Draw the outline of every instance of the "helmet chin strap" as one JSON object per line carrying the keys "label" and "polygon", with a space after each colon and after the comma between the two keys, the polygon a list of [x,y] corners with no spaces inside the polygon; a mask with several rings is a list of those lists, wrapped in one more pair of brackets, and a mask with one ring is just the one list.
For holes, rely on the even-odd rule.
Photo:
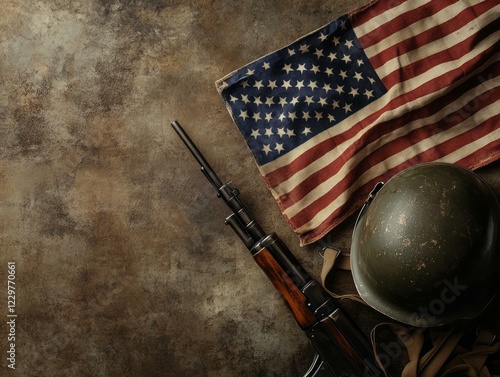
{"label": "helmet chin strap", "polygon": [[366,305],[362,298],[357,293],[339,294],[327,288],[334,285],[334,279],[335,271],[339,269],[342,270],[350,271],[350,256],[348,253],[344,253],[338,248],[330,246],[324,241],[318,242],[322,247],[321,254],[320,254],[323,258],[323,264],[321,274],[321,283],[332,296],[337,299],[348,299],[356,301]]}

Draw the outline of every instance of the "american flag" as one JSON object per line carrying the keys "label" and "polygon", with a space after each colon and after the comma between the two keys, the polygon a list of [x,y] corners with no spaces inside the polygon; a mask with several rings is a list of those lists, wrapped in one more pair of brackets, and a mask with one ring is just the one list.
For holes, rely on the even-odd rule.
{"label": "american flag", "polygon": [[500,83],[499,20],[500,6],[497,0],[476,1],[379,0],[346,15],[284,47],[237,70],[217,82],[217,87],[234,121],[251,150],[263,177],[285,217],[304,245],[318,240],[359,208],[375,184],[416,163],[435,161],[451,162],[474,170],[500,157],[499,87]]}

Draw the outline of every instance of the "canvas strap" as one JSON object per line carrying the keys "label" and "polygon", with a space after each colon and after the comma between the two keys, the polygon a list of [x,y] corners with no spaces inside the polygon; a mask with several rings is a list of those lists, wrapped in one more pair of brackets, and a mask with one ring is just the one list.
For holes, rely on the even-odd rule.
{"label": "canvas strap", "polygon": [[350,255],[341,252],[339,249],[323,244],[322,252],[323,260],[323,266],[321,274],[321,281],[323,286],[335,299],[349,299],[365,304],[361,297],[357,294],[345,294],[341,295],[326,288],[333,285],[334,275],[334,270],[341,270],[350,271]]}
{"label": "canvas strap", "polygon": [[[401,377],[433,377],[437,376],[444,377],[466,376],[475,377],[495,377],[500,375],[491,372],[485,365],[488,356],[496,353],[500,348],[500,344],[495,333],[482,329],[477,330],[475,342],[469,350],[459,343],[465,333],[474,325],[469,322],[465,321],[457,324],[453,327],[440,327],[429,329],[416,328],[394,323],[381,323],[375,326],[371,332],[370,337],[375,356],[379,365],[386,374],[387,360],[382,360],[382,354],[378,340],[380,333],[384,331],[389,331],[396,336],[406,349],[409,361],[401,373]],[[350,256],[341,252],[337,249],[323,244],[323,265],[321,273],[321,283],[335,299],[350,299],[367,305],[358,294],[337,294],[329,289],[334,281],[335,270],[350,270]]]}

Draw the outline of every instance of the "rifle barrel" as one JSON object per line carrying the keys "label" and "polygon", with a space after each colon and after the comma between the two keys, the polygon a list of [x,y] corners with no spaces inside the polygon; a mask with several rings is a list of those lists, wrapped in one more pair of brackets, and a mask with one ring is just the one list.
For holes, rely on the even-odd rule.
{"label": "rifle barrel", "polygon": [[173,121],[171,124],[174,129],[181,139],[200,165],[203,172],[207,177],[214,187],[218,190],[224,185],[210,165],[190,138],[179,123],[177,121]]}

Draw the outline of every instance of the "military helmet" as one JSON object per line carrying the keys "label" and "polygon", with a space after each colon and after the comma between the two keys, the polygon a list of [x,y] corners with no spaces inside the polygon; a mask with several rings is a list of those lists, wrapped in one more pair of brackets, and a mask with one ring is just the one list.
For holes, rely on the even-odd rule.
{"label": "military helmet", "polygon": [[359,294],[368,304],[380,312],[396,320],[413,326],[428,327],[446,324],[462,318],[471,318],[479,315],[496,294],[500,275],[500,206],[495,194],[485,181],[470,170],[449,163],[424,163],[409,168],[395,175],[373,193],[361,210],[354,229],[351,252],[351,267],[355,284]]}

